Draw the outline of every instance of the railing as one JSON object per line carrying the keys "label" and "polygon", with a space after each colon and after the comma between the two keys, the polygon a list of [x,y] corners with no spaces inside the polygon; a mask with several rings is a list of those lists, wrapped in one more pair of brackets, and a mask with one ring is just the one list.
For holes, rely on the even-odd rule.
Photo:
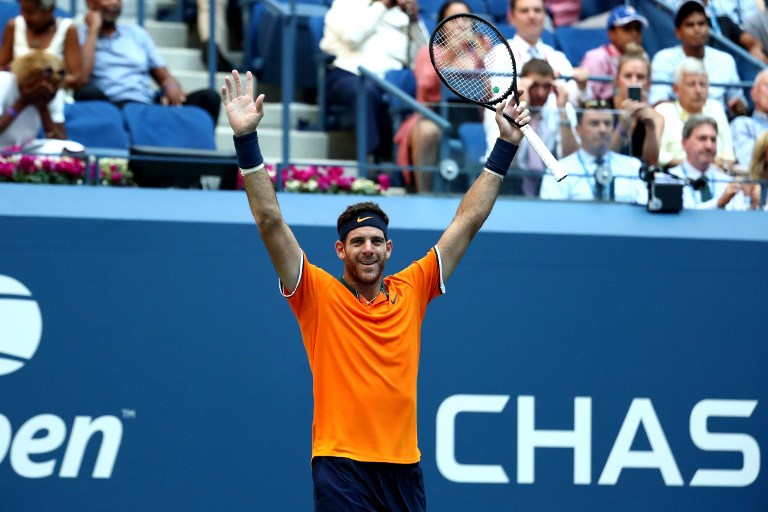
{"label": "railing", "polygon": [[[389,164],[368,164],[367,157],[366,122],[367,118],[366,105],[366,84],[370,82],[385,92],[394,96],[401,101],[409,108],[417,112],[434,123],[444,132],[452,128],[451,124],[444,118],[417,101],[408,94],[361,65],[358,69],[359,74],[357,90],[356,127],[356,149],[358,172],[364,176],[370,169],[383,170],[399,170],[403,167]],[[423,169],[428,172],[436,169]]]}

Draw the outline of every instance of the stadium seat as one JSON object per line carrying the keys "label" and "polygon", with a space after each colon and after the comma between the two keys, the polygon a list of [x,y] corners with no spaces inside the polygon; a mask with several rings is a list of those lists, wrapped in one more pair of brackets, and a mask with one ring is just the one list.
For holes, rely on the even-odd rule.
{"label": "stadium seat", "polygon": [[234,153],[216,151],[213,120],[205,110],[193,106],[171,107],[154,104],[129,103],[122,108],[130,142],[130,165],[140,186],[151,187],[167,187],[200,188],[203,176],[217,176],[220,180],[219,188],[232,189],[236,188],[237,170]]}
{"label": "stadium seat", "polygon": [[604,28],[587,28],[565,27],[559,27],[555,32],[556,47],[564,53],[573,66],[579,66],[585,53],[590,50],[609,42],[606,29]]}
{"label": "stadium seat", "polygon": [[69,139],[83,144],[88,152],[119,157],[128,156],[129,141],[124,125],[122,114],[118,108],[111,103],[104,101],[85,101],[65,105],[65,125]]}
{"label": "stadium seat", "polygon": [[488,13],[491,17],[494,22],[502,22],[506,23],[507,17],[507,12],[509,3],[508,0],[486,0],[487,10]]}
{"label": "stadium seat", "polygon": [[486,155],[486,136],[481,122],[462,123],[458,129],[459,138],[463,146],[464,154],[464,168],[465,172],[478,171],[482,166],[481,160]]}
{"label": "stadium seat", "polygon": [[171,107],[155,104],[128,103],[123,108],[123,114],[131,145],[180,148],[203,150],[215,150],[214,125],[210,115],[204,110],[196,106]]}
{"label": "stadium seat", "polygon": [[[416,91],[416,80],[412,69],[408,68],[406,69],[394,70],[390,71],[385,74],[385,80],[398,88],[412,97],[415,97]],[[390,108],[390,112],[395,117],[401,118],[406,116],[411,110],[399,99],[391,94],[387,96]]]}
{"label": "stadium seat", "polygon": [[325,84],[327,65],[333,61],[333,56],[322,51],[319,45],[324,33],[324,16],[313,16],[308,19],[308,28],[312,38],[313,55],[317,72],[317,103],[319,107],[319,130],[329,129],[336,130],[350,130],[354,125],[354,112],[350,110],[337,105],[332,106],[328,105]]}

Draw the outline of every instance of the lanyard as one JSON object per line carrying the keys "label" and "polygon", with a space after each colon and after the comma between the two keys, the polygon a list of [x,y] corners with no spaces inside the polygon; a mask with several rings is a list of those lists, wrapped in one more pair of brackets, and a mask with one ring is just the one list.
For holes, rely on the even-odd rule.
{"label": "lanyard", "polygon": [[[597,187],[597,183],[595,173],[590,173],[587,169],[587,167],[582,157],[582,149],[577,152],[577,157],[581,165],[584,172],[585,179],[587,179],[595,199],[598,199]],[[603,166],[606,166],[610,171],[610,153],[606,151],[605,157],[603,162]],[[611,186],[611,196],[613,196],[613,180],[612,178],[610,188]],[[598,198],[602,200],[602,197]],[[599,168],[600,166],[596,166]]]}

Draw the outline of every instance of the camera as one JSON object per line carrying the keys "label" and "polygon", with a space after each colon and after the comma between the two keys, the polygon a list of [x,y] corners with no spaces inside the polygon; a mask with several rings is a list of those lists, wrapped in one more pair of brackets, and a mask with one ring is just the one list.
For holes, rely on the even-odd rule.
{"label": "camera", "polygon": [[[671,174],[663,168],[653,165],[649,165],[644,162],[639,171],[639,178],[647,183],[648,195],[647,211],[654,213],[677,213],[681,211],[683,207],[683,199],[682,199],[684,183],[680,183],[680,178]],[[657,180],[657,176],[664,177],[661,181]]]}

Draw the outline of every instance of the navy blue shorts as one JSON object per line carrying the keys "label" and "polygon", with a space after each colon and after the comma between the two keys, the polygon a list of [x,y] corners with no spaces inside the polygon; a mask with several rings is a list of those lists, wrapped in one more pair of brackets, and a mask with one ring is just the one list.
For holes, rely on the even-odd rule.
{"label": "navy blue shorts", "polygon": [[345,458],[320,456],[312,459],[315,512],[426,512],[426,500],[422,472],[418,463],[410,464],[401,464],[370,462],[360,462]]}

